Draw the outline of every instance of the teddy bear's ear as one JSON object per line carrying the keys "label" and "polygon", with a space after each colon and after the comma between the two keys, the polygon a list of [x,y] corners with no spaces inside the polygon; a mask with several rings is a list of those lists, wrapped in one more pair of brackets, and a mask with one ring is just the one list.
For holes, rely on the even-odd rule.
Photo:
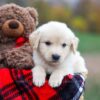
{"label": "teddy bear's ear", "polygon": [[31,7],[27,7],[26,9],[28,10],[32,18],[34,18],[36,25],[37,27],[38,23],[38,13],[36,9]]}

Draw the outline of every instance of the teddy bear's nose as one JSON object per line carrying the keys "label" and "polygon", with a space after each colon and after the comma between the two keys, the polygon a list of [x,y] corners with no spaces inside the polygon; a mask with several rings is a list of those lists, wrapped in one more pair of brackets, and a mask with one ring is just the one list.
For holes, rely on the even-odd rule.
{"label": "teddy bear's nose", "polygon": [[17,29],[19,27],[19,23],[15,21],[11,21],[9,24],[9,28],[13,29]]}

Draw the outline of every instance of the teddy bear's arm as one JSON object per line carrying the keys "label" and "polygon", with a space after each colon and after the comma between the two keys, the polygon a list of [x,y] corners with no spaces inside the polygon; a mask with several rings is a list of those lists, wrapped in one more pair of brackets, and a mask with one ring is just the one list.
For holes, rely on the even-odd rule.
{"label": "teddy bear's arm", "polygon": [[5,55],[5,59],[8,67],[14,68],[12,67],[20,69],[25,68],[25,69],[32,68],[34,65],[34,63],[32,59],[32,55],[31,51],[32,53],[31,48],[29,45],[29,44],[26,43],[24,46],[18,48],[14,48],[11,50],[6,51]]}

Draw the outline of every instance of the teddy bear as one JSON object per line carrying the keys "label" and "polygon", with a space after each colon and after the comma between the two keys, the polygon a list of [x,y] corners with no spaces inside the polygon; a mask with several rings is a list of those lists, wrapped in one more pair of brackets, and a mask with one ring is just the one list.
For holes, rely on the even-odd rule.
{"label": "teddy bear", "polygon": [[19,5],[13,4],[6,4],[0,7],[0,68],[5,67],[7,67],[11,68],[15,67],[19,69],[24,68],[32,68],[34,66],[34,62],[32,60],[32,51],[30,46],[28,42],[28,37],[31,32],[34,31],[38,23],[38,14],[35,8],[27,7],[26,8],[18,6]]}

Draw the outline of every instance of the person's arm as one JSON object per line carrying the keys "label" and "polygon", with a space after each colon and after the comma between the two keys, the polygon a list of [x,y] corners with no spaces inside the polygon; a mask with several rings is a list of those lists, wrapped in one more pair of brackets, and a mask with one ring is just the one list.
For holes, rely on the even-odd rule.
{"label": "person's arm", "polygon": [[57,88],[56,87],[57,95],[53,96],[50,100],[58,99],[65,100],[80,100],[81,95],[83,94],[85,85],[85,81],[83,77],[81,76],[83,75],[78,74],[80,75],[74,75],[72,79],[68,80],[67,76],[65,77],[61,86]]}

